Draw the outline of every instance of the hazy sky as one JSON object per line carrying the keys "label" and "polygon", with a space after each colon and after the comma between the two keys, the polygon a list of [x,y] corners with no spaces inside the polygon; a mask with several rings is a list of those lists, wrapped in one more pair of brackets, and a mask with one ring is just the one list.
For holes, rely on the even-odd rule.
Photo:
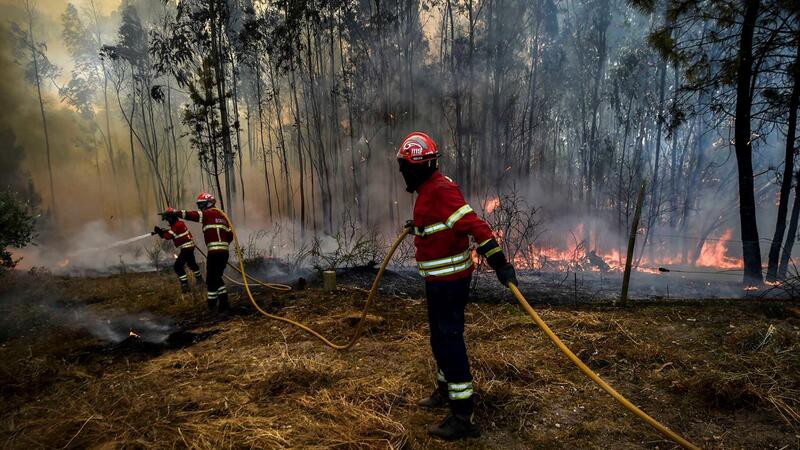
{"label": "hazy sky", "polygon": [[[71,64],[61,37],[61,16],[69,3],[73,3],[79,10],[89,9],[93,3],[99,14],[106,17],[114,13],[120,4],[121,0],[30,0],[38,15],[34,19],[40,40],[44,40],[48,46],[48,57],[68,74]],[[26,21],[25,12],[25,0],[0,0],[0,17],[4,18],[6,22],[11,21],[22,22]],[[114,30],[108,29],[105,37],[109,40],[113,39]]]}

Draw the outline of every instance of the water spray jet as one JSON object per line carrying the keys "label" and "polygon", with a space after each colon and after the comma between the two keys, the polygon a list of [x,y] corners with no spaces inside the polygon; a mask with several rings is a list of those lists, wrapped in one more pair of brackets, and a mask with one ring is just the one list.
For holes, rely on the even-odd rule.
{"label": "water spray jet", "polygon": [[153,235],[153,233],[147,233],[145,234],[126,239],[114,242],[105,246],[95,247],[83,249],[70,253],[69,256],[75,256],[83,254],[102,251],[122,246],[144,239]]}

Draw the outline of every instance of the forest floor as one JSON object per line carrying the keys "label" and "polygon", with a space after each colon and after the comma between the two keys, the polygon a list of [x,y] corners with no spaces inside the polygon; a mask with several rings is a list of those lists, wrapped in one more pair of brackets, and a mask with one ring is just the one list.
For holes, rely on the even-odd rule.
{"label": "forest floor", "polygon": [[[567,361],[518,307],[509,303],[475,303],[468,306],[466,334],[477,390],[477,417],[483,427],[483,438],[452,445],[429,439],[425,429],[442,418],[442,413],[417,409],[414,401],[430,392],[435,368],[429,351],[425,304],[418,294],[378,296],[367,333],[353,350],[341,352],[325,348],[303,333],[253,313],[240,293],[233,291],[234,315],[224,320],[206,317],[200,294],[181,295],[172,275],[165,273],[128,274],[103,277],[58,277],[44,273],[7,274],[0,286],[0,444],[5,448],[364,448],[675,448],[655,431],[622,408]],[[705,449],[800,448],[800,319],[796,304],[771,300],[649,302],[621,308],[608,305],[542,306],[538,311],[558,335],[592,368],[645,411]],[[328,293],[313,288],[277,295],[260,292],[257,298],[273,312],[306,322],[341,343],[353,332],[352,314],[360,310],[366,294],[348,286]],[[130,337],[114,344],[97,338],[119,324],[124,311],[126,323],[135,333],[139,323],[170,323],[163,329],[172,336],[161,344]],[[535,293],[527,293],[536,308]]]}

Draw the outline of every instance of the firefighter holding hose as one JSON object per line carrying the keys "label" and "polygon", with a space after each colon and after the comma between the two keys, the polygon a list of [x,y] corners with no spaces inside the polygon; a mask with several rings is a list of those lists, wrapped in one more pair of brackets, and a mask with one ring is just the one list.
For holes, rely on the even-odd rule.
{"label": "firefighter holding hose", "polygon": [[430,329],[430,343],[438,368],[436,376],[437,386],[430,396],[417,402],[420,406],[428,408],[450,407],[450,413],[441,424],[428,428],[431,435],[448,440],[455,440],[480,436],[480,429],[473,416],[473,383],[464,338],[464,310],[468,301],[470,281],[474,267],[471,252],[469,235],[478,243],[477,253],[485,258],[503,285],[517,284],[515,270],[507,260],[487,223],[476,214],[465,200],[457,184],[438,171],[439,152],[434,141],[425,133],[413,132],[404,139],[397,154],[400,171],[406,183],[406,191],[418,193],[413,210],[413,221],[409,221],[406,226],[415,237],[416,258],[420,273],[425,279],[425,289]]}
{"label": "firefighter holding hose", "polygon": [[180,210],[166,211],[162,214],[165,218],[175,217],[201,223],[205,242],[208,249],[206,275],[208,309],[212,311],[216,310],[220,313],[225,313],[229,310],[228,294],[222,277],[229,258],[229,250],[230,244],[233,239],[233,235],[231,226],[223,212],[215,207],[216,200],[213,195],[203,192],[198,197],[196,202],[198,210],[192,211]]}
{"label": "firefighter holding hose", "polygon": [[184,266],[187,266],[193,271],[196,285],[200,285],[203,281],[201,272],[195,258],[195,244],[192,235],[184,222],[177,217],[175,208],[169,207],[162,215],[169,225],[170,229],[164,229],[157,226],[154,227],[153,234],[157,235],[165,240],[172,240],[174,245],[179,252],[173,267],[180,281],[182,293],[189,292],[188,277]]}

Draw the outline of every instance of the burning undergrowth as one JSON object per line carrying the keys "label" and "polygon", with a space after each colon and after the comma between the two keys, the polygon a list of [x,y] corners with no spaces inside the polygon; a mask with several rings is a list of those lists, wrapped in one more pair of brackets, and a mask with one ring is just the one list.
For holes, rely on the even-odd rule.
{"label": "burning undergrowth", "polygon": [[[619,290],[625,262],[625,239],[601,217],[588,220],[578,212],[557,214],[534,206],[523,196],[513,191],[475,203],[477,212],[489,222],[509,258],[522,276],[564,298],[565,290],[573,303],[587,299],[608,299]],[[359,271],[367,286],[395,233],[381,227],[364,227],[352,217],[345,214],[332,234],[310,233],[302,240],[297,234],[298,226],[290,221],[278,222],[268,229],[239,228],[242,253],[248,272],[258,279],[298,286],[316,282],[322,270],[336,269],[345,278],[359,277]],[[709,231],[693,251],[643,229],[640,234],[633,262],[634,275],[631,295],[642,297],[742,297],[762,294],[759,290],[745,291],[737,284],[740,279],[741,258],[731,254],[732,230]],[[54,273],[82,276],[109,275],[168,269],[175,255],[171,243],[155,238],[124,243],[134,238],[119,239],[124,233],[92,222],[79,234],[84,245],[81,249],[41,246],[26,263],[46,262]],[[414,269],[412,239],[406,239],[395,254],[390,266],[397,276],[397,283],[413,284],[420,280]],[[241,283],[241,277],[229,268],[228,273],[232,284]],[[399,285],[398,292],[418,292]],[[648,237],[646,251],[639,249]],[[668,268],[672,273],[658,271],[662,267]],[[203,264],[203,257],[198,253],[198,260]],[[480,264],[480,258],[474,255],[475,262]],[[785,295],[773,289],[775,295]],[[396,284],[387,278],[388,285]],[[116,329],[109,334],[119,335]],[[237,264],[235,256],[230,261]]]}
{"label": "burning undergrowth", "polygon": [[[495,232],[506,254],[517,268],[547,272],[622,272],[625,266],[628,236],[620,233],[620,226],[611,226],[604,217],[586,217],[578,212],[553,217],[552,211],[546,211],[533,205],[516,191],[512,190],[502,196],[488,198],[480,202],[482,214]],[[676,231],[671,234],[658,234],[645,228],[640,228],[632,265],[633,270],[644,273],[658,273],[661,266],[697,269],[716,275],[720,271],[742,270],[743,264],[740,256],[731,255],[733,236],[733,229],[708,230],[700,237],[687,236]]]}

